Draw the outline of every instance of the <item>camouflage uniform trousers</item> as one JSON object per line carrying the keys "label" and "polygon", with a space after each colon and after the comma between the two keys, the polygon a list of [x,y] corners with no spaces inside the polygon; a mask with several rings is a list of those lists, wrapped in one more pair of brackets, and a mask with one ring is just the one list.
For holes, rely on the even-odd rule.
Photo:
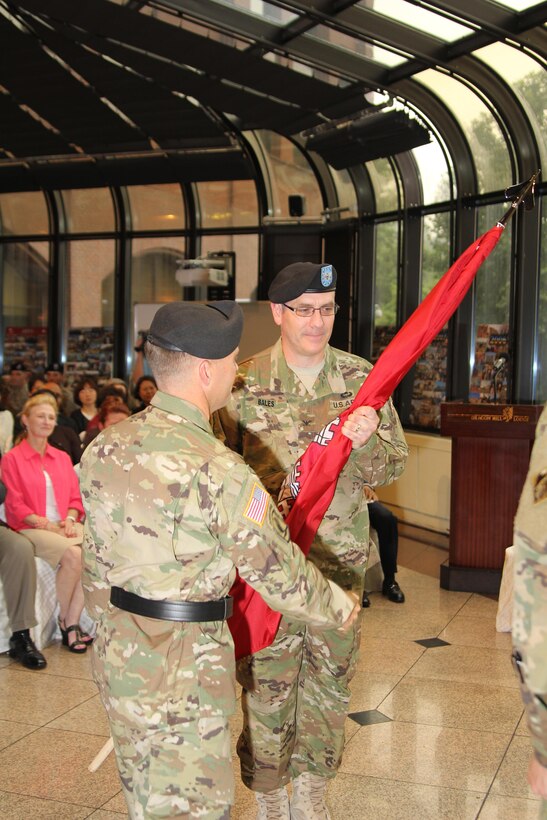
{"label": "camouflage uniform trousers", "polygon": [[152,818],[201,818],[205,820],[228,820],[234,797],[234,785],[228,717],[235,710],[235,676],[232,641],[227,624],[180,624],[140,617],[109,607],[99,622],[93,655],[93,672],[109,719],[119,771],[130,817],[136,820]]}
{"label": "camouflage uniform trousers", "polygon": [[350,699],[349,684],[357,666],[360,637],[360,618],[346,634],[336,630],[325,631],[282,619],[276,638],[271,646],[239,661],[237,665],[237,679],[243,688],[242,703],[244,723],[237,750],[240,759],[242,780],[247,787],[255,791],[268,792],[287,784],[291,780],[308,771],[326,778],[334,777],[341,761],[344,744],[344,726]]}

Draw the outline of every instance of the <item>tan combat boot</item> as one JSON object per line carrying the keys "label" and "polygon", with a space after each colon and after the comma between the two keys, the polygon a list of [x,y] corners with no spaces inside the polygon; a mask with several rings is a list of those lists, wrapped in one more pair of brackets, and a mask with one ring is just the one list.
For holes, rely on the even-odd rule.
{"label": "tan combat boot", "polygon": [[258,805],[258,812],[256,820],[290,820],[289,800],[287,790],[283,787],[267,793],[255,792]]}
{"label": "tan combat boot", "polygon": [[324,778],[306,771],[293,781],[293,794],[290,806],[290,816],[291,820],[330,820],[330,815],[326,804],[325,793],[328,780]]}

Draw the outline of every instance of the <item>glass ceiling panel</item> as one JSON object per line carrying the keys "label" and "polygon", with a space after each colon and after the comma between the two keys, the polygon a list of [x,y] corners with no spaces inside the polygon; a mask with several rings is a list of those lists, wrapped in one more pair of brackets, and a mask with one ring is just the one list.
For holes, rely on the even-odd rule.
{"label": "glass ceiling panel", "polygon": [[508,8],[512,11],[517,12],[523,11],[532,8],[537,5],[539,5],[538,0],[495,0],[498,4]]}
{"label": "glass ceiling panel", "polygon": [[324,25],[318,25],[311,29],[306,36],[307,38],[330,44],[354,55],[361,55],[386,67],[394,67],[402,64],[410,55],[401,56],[401,55],[330,28]]}
{"label": "glass ceiling panel", "polygon": [[416,29],[426,32],[432,36],[447,42],[452,42],[472,33],[473,29],[455,22],[435,12],[419,7],[405,0],[361,0],[357,3],[358,7],[366,8]]}
{"label": "glass ceiling panel", "polygon": [[547,168],[547,109],[545,105],[547,98],[547,74],[542,66],[520,50],[501,43],[496,43],[475,51],[473,55],[482,60],[502,76],[505,81],[513,88],[525,110],[535,135],[539,147],[541,164],[542,168]]}
{"label": "glass ceiling panel", "polygon": [[512,183],[511,165],[507,145],[498,124],[487,107],[478,96],[462,82],[437,70],[428,69],[415,75],[414,79],[433,91],[452,112],[462,127],[470,146],[477,175],[479,193],[502,190]]}
{"label": "glass ceiling panel", "polygon": [[[229,33],[225,33],[193,21],[178,16],[175,12],[171,12],[146,5],[139,12],[145,15],[153,17],[155,19],[173,26],[178,27],[207,38],[235,48],[239,50],[243,50],[249,48],[249,41],[237,37]],[[181,62],[182,60],[183,55],[181,53]]]}
{"label": "glass ceiling panel", "polygon": [[382,158],[364,163],[370,178],[375,196],[377,213],[393,211],[399,209],[398,187],[391,165],[387,159]]}
{"label": "glass ceiling panel", "polygon": [[350,84],[348,81],[324,70],[311,66],[289,57],[271,52],[266,52],[263,56],[264,60],[289,68],[299,73],[322,81],[341,88],[344,88]]}
{"label": "glass ceiling panel", "polygon": [[265,1],[266,0],[213,0],[214,3],[235,8],[239,10],[264,19],[271,23],[282,25],[288,24],[299,18],[299,15]]}
{"label": "glass ceiling panel", "polygon": [[424,205],[447,201],[451,198],[449,171],[445,156],[437,140],[434,137],[431,143],[412,149],[412,153],[418,165],[422,187]]}

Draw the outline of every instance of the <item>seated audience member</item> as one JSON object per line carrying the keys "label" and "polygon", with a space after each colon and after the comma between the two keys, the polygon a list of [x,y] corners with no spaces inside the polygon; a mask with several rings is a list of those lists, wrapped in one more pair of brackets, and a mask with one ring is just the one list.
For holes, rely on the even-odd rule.
{"label": "seated audience member", "polygon": [[0,384],[0,457],[11,448],[13,440],[14,420],[13,415],[7,406],[8,398],[8,388],[6,384]]}
{"label": "seated audience member", "polygon": [[[57,424],[48,439],[49,444],[67,453],[71,459],[73,466],[79,463],[83,449],[81,440],[73,428],[62,422],[67,420],[59,412],[57,415]],[[49,386],[36,391],[32,396],[43,395],[47,395],[52,396],[55,400],[59,409],[59,399],[58,392],[53,392],[53,390],[60,391],[58,385],[47,383]],[[16,419],[16,436],[20,436],[23,429],[20,417]]]}
{"label": "seated audience member", "polygon": [[147,407],[157,390],[157,385],[154,376],[141,376],[137,382],[134,391],[134,397],[139,403],[137,407],[133,410],[133,414],[134,414],[143,410]]}
{"label": "seated audience member", "polygon": [[120,421],[124,420],[132,414],[127,405],[120,401],[118,397],[113,396],[105,399],[102,404],[98,416],[98,424],[87,431],[83,440],[83,448],[85,449],[91,441],[97,437],[101,431]]}
{"label": "seated audience member", "polygon": [[62,631],[63,643],[71,652],[84,653],[92,638],[80,629],[79,621],[83,606],[83,593],[80,580],[81,564],[81,547],[83,529],[79,521],[84,514],[76,474],[67,454],[49,444],[48,439],[56,424],[57,404],[53,396],[46,393],[33,396],[25,403],[21,416],[25,432],[22,439],[2,458],[2,477],[7,489],[5,505],[6,519],[9,526],[29,539],[34,547],[35,554],[45,560],[54,568],[59,567],[56,576],[56,589],[60,610],[59,625]]}
{"label": "seated audience member", "polygon": [[103,386],[103,391],[115,389],[118,393],[121,396],[123,403],[129,406],[129,390],[124,380],[119,378],[113,378],[106,380]]}
{"label": "seated audience member", "polygon": [[[379,501],[375,492],[370,486],[365,486],[365,494],[368,504],[370,526],[376,531],[378,536],[380,560],[384,577],[381,593],[394,603],[401,603],[405,602],[405,596],[395,579],[397,568],[398,540],[398,526],[397,519],[393,513]],[[370,600],[365,589],[363,594],[362,607],[370,607]]]}
{"label": "seated audience member", "polygon": [[7,407],[15,416],[22,408],[29,395],[28,386],[28,382],[30,374],[29,370],[23,362],[14,362],[10,368],[8,384],[9,391],[8,396]]}
{"label": "seated audience member", "polygon": [[46,379],[39,374],[35,373],[31,375],[31,376],[28,382],[28,387],[29,395],[33,395],[37,390],[43,389],[46,382]]}
{"label": "seated audience member", "polygon": [[86,428],[86,432],[90,432],[96,428],[101,429],[100,424],[100,420],[99,418],[101,409],[105,401],[112,400],[112,403],[116,402],[119,404],[127,404],[122,397],[121,392],[113,386],[111,385],[107,387],[103,386],[99,391],[97,403],[98,409],[97,413],[89,422]]}
{"label": "seated audience member", "polygon": [[[12,631],[9,641],[9,656],[29,669],[41,669],[47,665],[44,656],[36,647],[30,635],[30,629],[37,624],[35,613],[36,577],[36,568],[33,545],[23,536],[9,529],[4,523],[0,521],[0,580],[2,584],[8,620]],[[4,483],[0,481],[0,504],[4,503],[6,492]]]}
{"label": "seated audience member", "polygon": [[43,390],[47,390],[55,397],[58,407],[57,424],[71,429],[76,433],[78,433],[76,422],[70,417],[66,415],[63,410],[63,389],[55,382],[49,381],[44,384]]}
{"label": "seated audience member", "polygon": [[85,433],[88,424],[98,413],[97,401],[98,393],[98,389],[97,384],[94,378],[90,376],[85,376],[77,382],[74,387],[73,396],[74,401],[79,407],[71,413],[71,417],[76,425],[78,434]]}
{"label": "seated audience member", "polygon": [[62,396],[61,406],[63,415],[67,417],[78,407],[74,403],[71,390],[65,386],[64,375],[64,366],[61,362],[53,361],[47,364],[45,372],[45,378],[47,382],[54,382],[61,388]]}

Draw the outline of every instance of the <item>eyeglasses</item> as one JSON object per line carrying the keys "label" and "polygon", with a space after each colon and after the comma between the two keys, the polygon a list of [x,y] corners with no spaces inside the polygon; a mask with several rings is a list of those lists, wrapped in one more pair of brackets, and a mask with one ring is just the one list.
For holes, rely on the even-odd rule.
{"label": "eyeglasses", "polygon": [[299,317],[304,318],[311,318],[315,312],[319,311],[322,317],[330,317],[336,315],[339,309],[339,305],[335,303],[326,305],[316,308],[311,306],[299,307],[292,307],[284,303],[283,306],[289,309]]}

